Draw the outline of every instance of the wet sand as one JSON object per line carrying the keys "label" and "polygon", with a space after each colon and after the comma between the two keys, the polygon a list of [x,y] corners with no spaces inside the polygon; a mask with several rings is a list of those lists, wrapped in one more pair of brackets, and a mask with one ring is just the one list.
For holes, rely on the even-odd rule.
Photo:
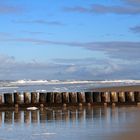
{"label": "wet sand", "polygon": [[139,140],[140,138],[140,109],[139,107],[132,110],[134,111],[131,112],[135,113],[134,119],[131,123],[131,118],[129,122],[128,120],[128,124],[124,125],[123,129],[124,131],[119,133],[112,136],[110,140]]}
{"label": "wet sand", "polygon": [[127,86],[114,86],[110,87],[96,88],[92,90],[95,91],[101,91],[99,92],[113,91],[117,92],[124,91],[133,91],[131,92],[136,91],[140,91],[140,85],[131,85]]}

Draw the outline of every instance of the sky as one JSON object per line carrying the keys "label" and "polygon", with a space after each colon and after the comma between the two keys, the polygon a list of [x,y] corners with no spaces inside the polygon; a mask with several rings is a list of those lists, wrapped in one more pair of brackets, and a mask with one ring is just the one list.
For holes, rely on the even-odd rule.
{"label": "sky", "polygon": [[64,80],[101,80],[136,79],[140,79],[140,4],[140,0],[66,0],[0,0],[0,80],[11,80],[30,79],[35,80],[42,79],[55,80],[53,79]]}

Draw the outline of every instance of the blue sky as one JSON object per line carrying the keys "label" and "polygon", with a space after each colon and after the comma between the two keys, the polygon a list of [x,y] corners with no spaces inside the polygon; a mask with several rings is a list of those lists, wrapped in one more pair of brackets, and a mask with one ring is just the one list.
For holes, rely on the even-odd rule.
{"label": "blue sky", "polygon": [[83,80],[130,79],[140,79],[140,54],[139,56],[140,48],[140,1],[138,0],[87,0],[75,0],[71,1],[61,0],[7,0],[5,1],[0,1],[0,16],[1,20],[0,25],[0,79],[55,79],[66,80],[70,79]]}

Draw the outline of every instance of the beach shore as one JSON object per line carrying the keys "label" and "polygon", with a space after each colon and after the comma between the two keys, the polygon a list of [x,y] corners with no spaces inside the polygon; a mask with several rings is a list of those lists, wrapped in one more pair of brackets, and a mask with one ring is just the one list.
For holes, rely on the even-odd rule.
{"label": "beach shore", "polygon": [[97,88],[93,89],[93,91],[97,92],[95,91],[105,92],[110,91],[121,92],[122,91],[123,92],[128,91],[129,93],[129,91],[133,92],[136,91],[140,91],[140,85],[129,85],[125,86],[117,86],[105,87]]}

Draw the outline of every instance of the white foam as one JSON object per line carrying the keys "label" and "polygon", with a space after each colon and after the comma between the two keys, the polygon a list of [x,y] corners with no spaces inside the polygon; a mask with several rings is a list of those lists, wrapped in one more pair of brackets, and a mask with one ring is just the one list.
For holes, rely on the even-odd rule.
{"label": "white foam", "polygon": [[10,84],[8,85],[12,86],[27,85],[52,85],[67,84],[112,84],[117,83],[132,84],[140,84],[140,80],[108,80],[98,81],[82,80],[84,81],[80,80],[69,80],[65,81],[53,80],[47,81],[49,80],[17,80],[19,81],[10,82]]}

